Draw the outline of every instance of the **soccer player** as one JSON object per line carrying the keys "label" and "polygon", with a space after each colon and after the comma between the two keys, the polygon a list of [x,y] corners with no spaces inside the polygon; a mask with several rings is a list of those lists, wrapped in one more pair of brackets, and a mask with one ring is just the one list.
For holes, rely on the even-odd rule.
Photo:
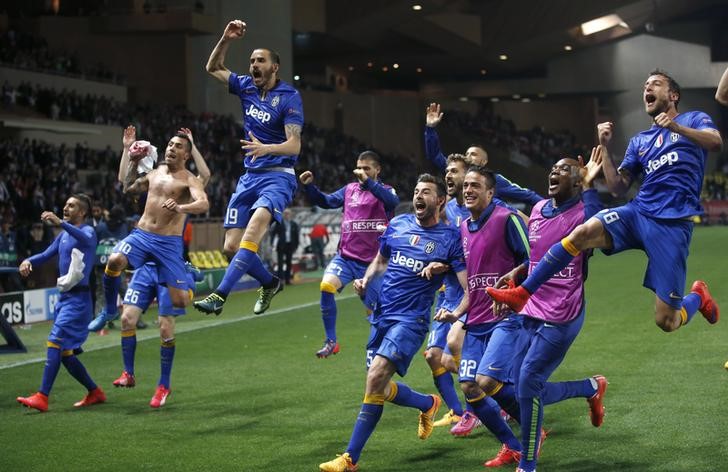
{"label": "soccer player", "polygon": [[381,169],[380,158],[374,151],[364,151],[358,157],[354,171],[357,181],[350,183],[331,194],[324,194],[313,184],[314,178],[312,171],[304,171],[299,178],[311,203],[323,208],[343,208],[343,214],[338,252],[327,266],[320,284],[321,296],[320,306],[326,338],[321,349],[316,352],[317,357],[326,358],[339,352],[340,346],[337,340],[336,329],[337,309],[334,296],[353,280],[362,278],[368,266],[377,254],[379,237],[393,215],[399,200],[393,188],[378,180]]}
{"label": "soccer player", "polygon": [[224,223],[226,230],[224,251],[232,260],[223,279],[214,292],[204,299],[194,303],[195,308],[205,313],[221,314],[226,298],[237,281],[247,273],[260,283],[259,296],[254,308],[254,314],[261,314],[269,308],[272,299],[283,287],[281,280],[266,269],[257,253],[260,244],[272,221],[281,222],[284,209],[291,203],[297,187],[296,176],[293,168],[301,148],[301,134],[304,118],[300,94],[290,85],[282,81],[278,76],[280,61],[277,53],[269,49],[255,49],[250,56],[249,75],[239,75],[227,69],[224,64],[225,55],[231,42],[244,36],[246,31],[246,23],[234,19],[227,25],[221,38],[210,55],[206,68],[209,73],[228,87],[229,92],[239,98],[242,106],[244,138],[240,142],[245,153],[244,164],[246,173],[240,177],[236,190],[229,201]]}
{"label": "soccer player", "polygon": [[[448,172],[449,162],[441,151],[438,134],[435,129],[444,116],[438,103],[431,103],[426,109],[425,144],[425,154],[430,161],[443,171]],[[521,187],[499,174],[495,174],[496,178],[495,198],[499,200],[499,204],[503,203],[500,199],[502,198],[533,205],[544,198],[532,190]],[[462,322],[457,321],[451,325],[446,339],[448,350],[444,351],[440,363],[453,372],[457,372],[459,368],[460,351],[465,335]],[[467,405],[466,411],[457,423],[451,428],[451,433],[458,436],[465,436],[470,434],[479,424],[478,418],[471,413],[469,405]],[[488,155],[482,145],[471,145],[466,151],[464,156],[467,163],[484,166],[488,164]],[[450,213],[449,218],[458,228],[461,221],[471,215],[460,199],[456,204],[449,204],[447,208]],[[446,277],[446,286],[451,288],[445,292],[451,297],[458,292],[457,285],[451,284]],[[446,423],[438,420],[438,425]],[[454,420],[454,415],[449,418]],[[521,214],[525,221],[525,215]]]}
{"label": "soccer player", "polygon": [[[431,103],[426,110],[425,145],[425,156],[442,171],[446,171],[447,160],[440,147],[438,134],[435,129],[444,116],[438,103]],[[495,197],[534,205],[544,198],[529,189],[521,187],[499,174],[495,174],[496,180]],[[484,166],[488,165],[488,155],[482,145],[472,145],[465,151],[465,157],[471,164]]]}
{"label": "soccer player", "polygon": [[[523,326],[526,347],[523,354],[517,355],[518,395],[520,413],[522,450],[518,471],[535,472],[543,432],[542,427],[544,405],[575,397],[586,397],[590,410],[591,422],[596,428],[602,424],[604,413],[603,399],[607,386],[606,377],[599,375],[577,381],[549,383],[548,379],[560,364],[584,323],[586,305],[584,295],[584,282],[587,272],[587,260],[592,251],[584,251],[565,268],[546,282],[542,288],[533,295],[520,313],[524,315]],[[499,280],[496,287],[512,282],[536,265],[554,243],[559,241],[576,227],[596,214],[602,207],[596,191],[592,187],[592,181],[600,172],[606,149],[599,146],[593,149],[589,162],[584,168],[579,161],[569,158],[560,159],[552,168],[548,178],[548,193],[550,198],[539,203],[533,208],[529,223],[530,262],[517,267]]]}
{"label": "soccer player", "polygon": [[[134,364],[137,340],[136,335],[136,326],[141,314],[145,312],[156,296],[158,303],[158,317],[161,341],[160,355],[161,365],[161,373],[157,388],[149,404],[153,408],[159,408],[165,404],[170,392],[170,379],[176,344],[175,339],[175,331],[176,318],[185,314],[185,309],[172,306],[168,288],[159,283],[158,269],[155,263],[148,262],[135,271],[123,299],[123,311],[121,319],[121,342],[124,370],[120,377],[113,381],[113,386],[132,388],[136,384]],[[195,281],[201,281],[203,276],[200,270],[188,263],[184,263],[187,270],[186,278],[189,289],[189,295],[192,299]]]}
{"label": "soccer player", "polygon": [[[497,204],[493,199],[496,184],[495,175],[484,167],[473,166],[468,170],[463,183],[463,198],[471,216],[460,224],[460,228],[467,268],[469,304],[459,374],[460,385],[476,416],[502,443],[501,449],[494,458],[484,463],[485,467],[496,467],[517,462],[520,457],[521,445],[500,413],[500,409],[486,399],[491,396],[512,418],[519,418],[519,410],[514,385],[513,359],[520,351],[522,335],[522,318],[508,313],[499,316],[494,313],[492,303],[485,291],[485,287],[494,285],[499,278],[529,258],[529,250],[525,224],[513,209]],[[458,321],[451,314],[438,312],[436,320],[452,322]]]}
{"label": "soccer player", "polygon": [[[175,333],[176,316],[186,315],[185,309],[173,306],[168,289],[160,283],[157,265],[152,262],[148,262],[135,271],[123,298],[123,311],[121,319],[121,343],[124,372],[112,383],[117,387],[134,387],[136,383],[134,365],[137,340],[136,331],[141,314],[145,312],[156,296],[158,303],[158,318],[161,341],[160,353],[161,371],[158,386],[150,402],[151,408],[158,408],[164,405],[170,393],[170,379],[176,346]],[[211,173],[204,159],[195,146],[191,131],[187,128],[181,128],[179,132],[186,135],[192,146],[192,155],[198,171],[197,177],[204,188],[209,181]],[[196,281],[202,280],[202,273],[190,263],[185,262],[186,275],[190,298],[192,297]]]}
{"label": "soccer player", "polygon": [[85,224],[85,220],[90,213],[91,201],[85,194],[74,194],[67,200],[63,210],[63,221],[54,213],[46,211],[41,214],[41,219],[44,223],[60,226],[62,230],[46,250],[22,261],[19,267],[19,273],[26,278],[36,266],[40,265],[58,255],[59,273],[64,275],[57,280],[61,294],[54,310],[54,322],[47,341],[47,356],[40,388],[38,392],[28,397],[18,397],[17,401],[25,406],[44,412],[48,410],[48,398],[61,364],[65,367],[72,376],[89,391],[84,398],[74,404],[75,408],[106,402],[106,397],[101,388],[96,385],[77,356],[83,352],[82,346],[88,335],[87,325],[93,316],[93,307],[89,284],[90,274],[93,267],[97,239],[93,227]]}
{"label": "soccer player", "polygon": [[[447,340],[453,324],[433,319],[431,325],[425,352],[425,359],[431,370],[435,386],[448,407],[448,411],[434,423],[435,427],[455,425],[451,431],[454,435],[468,435],[480,422],[470,410],[464,411],[457,394],[451,373],[457,373],[460,355],[459,351],[450,352]],[[462,192],[464,177],[468,167],[465,156],[458,154],[451,154],[447,160],[445,179],[447,194],[449,199],[445,206],[446,223],[456,228],[470,215],[464,204]],[[464,292],[454,273],[447,273],[435,307],[435,312],[443,309],[453,311],[461,301]]]}
{"label": "soccer player", "polygon": [[182,233],[187,214],[197,214],[207,212],[209,205],[202,181],[185,168],[185,164],[190,157],[193,145],[187,134],[180,132],[169,140],[164,157],[164,163],[143,176],[138,176],[139,160],[130,158],[129,149],[136,139],[136,130],[132,125],[124,130],[122,157],[120,163],[119,178],[123,183],[123,192],[134,194],[148,192],[144,211],[136,227],[131,234],[118,243],[109,257],[103,279],[105,298],[105,308],[88,326],[89,330],[96,331],[102,328],[106,322],[117,317],[117,300],[122,272],[128,265],[138,269],[147,262],[156,262],[160,281],[168,288],[172,305],[183,309],[189,301],[186,271],[184,263]]}
{"label": "soccer player", "polygon": [[[700,195],[708,151],[719,151],[722,147],[722,138],[708,115],[697,110],[678,114],[677,108],[680,100],[680,87],[674,79],[659,69],[649,74],[643,88],[643,100],[646,112],[653,120],[653,126],[631,138],[623,161],[617,169],[610,158],[603,159],[603,171],[609,190],[615,195],[624,195],[634,180],[641,177],[642,182],[635,198],[624,206],[603,210],[573,230],[567,237],[553,245],[520,286],[506,289],[489,288],[488,292],[494,300],[507,304],[516,311],[520,312],[532,294],[555,274],[559,273],[584,251],[600,247],[607,256],[630,249],[642,249],[649,259],[643,285],[656,293],[655,322],[663,331],[670,332],[689,322],[698,309],[711,325],[719,320],[719,309],[705,282],[698,280],[693,283],[690,292],[684,296],[687,255],[693,227],[692,217],[701,214]],[[612,122],[598,124],[599,143],[605,147],[609,144],[614,127]]]}
{"label": "soccer player", "polygon": [[715,97],[718,102],[724,106],[728,106],[728,69],[727,67],[721,78],[717,88]]}
{"label": "soccer player", "polygon": [[[418,434],[419,439],[427,439],[433,431],[433,420],[442,400],[437,396],[418,393],[405,384],[391,380],[395,372],[404,377],[412,359],[426,337],[430,312],[435,292],[442,283],[444,263],[457,274],[464,289],[466,283],[461,240],[456,228],[439,222],[439,214],[446,197],[445,187],[441,180],[424,173],[418,179],[413,198],[415,214],[404,214],[393,219],[381,238],[379,251],[363,278],[355,280],[354,287],[360,295],[364,293],[371,278],[384,272],[379,301],[367,347],[368,370],[364,400],[345,453],[328,462],[320,464],[320,470],[327,472],[340,472],[356,470],[361,451],[375,428],[382,414],[385,401],[420,410]],[[467,305],[467,295],[453,313],[458,317]]]}

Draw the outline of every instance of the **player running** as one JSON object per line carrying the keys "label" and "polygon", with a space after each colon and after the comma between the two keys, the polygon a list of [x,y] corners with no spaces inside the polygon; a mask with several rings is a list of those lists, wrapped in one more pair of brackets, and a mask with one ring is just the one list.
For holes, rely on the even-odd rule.
{"label": "player running", "polygon": [[[532,294],[555,274],[560,272],[584,251],[599,247],[607,256],[630,249],[642,249],[649,259],[643,285],[656,293],[655,322],[665,332],[673,331],[688,323],[698,309],[710,324],[718,323],[719,309],[705,282],[696,279],[688,294],[684,296],[687,256],[693,228],[692,216],[702,214],[700,195],[708,151],[719,151],[722,147],[722,139],[711,118],[703,112],[693,111],[678,114],[677,108],[680,100],[680,88],[676,81],[663,71],[657,70],[650,73],[643,87],[643,100],[646,112],[654,121],[653,126],[631,138],[623,161],[617,169],[610,158],[603,159],[603,169],[608,188],[614,195],[624,195],[635,179],[642,177],[642,182],[635,198],[624,206],[604,210],[577,227],[566,237],[552,246],[520,287],[505,289],[487,289],[492,298],[520,312]],[[598,124],[599,143],[606,147],[610,142],[614,127],[612,122]]]}
{"label": "player running", "polygon": [[[442,401],[437,395],[425,395],[415,391],[405,384],[391,380],[394,374],[404,375],[427,334],[429,315],[436,291],[442,283],[443,275],[440,271],[445,263],[457,274],[463,287],[466,283],[461,241],[457,229],[439,222],[439,214],[446,198],[445,187],[441,180],[424,173],[419,177],[413,198],[415,214],[406,214],[394,218],[381,238],[379,251],[363,278],[355,281],[354,286],[360,294],[367,288],[370,278],[384,272],[379,301],[367,347],[368,370],[364,400],[345,453],[328,462],[320,464],[320,470],[327,472],[340,472],[356,470],[361,452],[380,419],[386,401],[420,410],[418,434],[419,439],[427,439],[433,431],[433,419]],[[467,305],[467,295],[454,313],[458,317]]]}
{"label": "player running", "polygon": [[[548,382],[549,378],[561,363],[584,323],[586,306],[584,287],[587,271],[587,260],[592,251],[586,251],[573,260],[567,267],[547,281],[542,288],[533,295],[522,311],[525,349],[518,357],[516,371],[520,413],[522,450],[518,470],[524,472],[535,472],[543,436],[543,406],[579,396],[588,400],[592,425],[601,426],[604,415],[603,399],[607,386],[607,379],[600,374],[580,381]],[[594,148],[586,167],[582,167],[581,162],[570,158],[560,159],[552,168],[548,177],[550,198],[539,203],[533,208],[529,222],[530,262],[519,266],[499,280],[495,286],[502,286],[513,282],[534,267],[554,243],[559,241],[577,226],[595,215],[602,207],[596,191],[592,187],[593,179],[599,174],[606,150],[601,146]]]}

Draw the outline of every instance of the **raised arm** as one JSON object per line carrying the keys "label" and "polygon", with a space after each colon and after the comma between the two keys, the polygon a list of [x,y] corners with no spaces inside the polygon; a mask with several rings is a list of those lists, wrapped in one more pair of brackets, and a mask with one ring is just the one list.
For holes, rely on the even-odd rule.
{"label": "raised arm", "polygon": [[227,86],[231,72],[224,66],[224,61],[226,53],[231,41],[242,38],[245,34],[246,30],[246,23],[240,20],[233,20],[228,23],[222,36],[211,53],[206,65],[206,69],[208,73],[223,83]]}
{"label": "raised arm", "polygon": [[322,208],[329,209],[341,208],[344,203],[344,197],[345,187],[343,187],[334,193],[332,194],[326,194],[322,192],[313,184],[314,180],[314,174],[310,171],[305,171],[299,175],[299,179],[303,186],[304,192],[311,203]]}
{"label": "raised arm", "polygon": [[384,204],[385,211],[390,212],[395,210],[400,201],[394,189],[386,187],[380,182],[367,179],[363,185],[368,190],[379,200]]}
{"label": "raised arm", "polygon": [[22,261],[19,267],[19,272],[23,277],[27,277],[33,269],[33,265],[41,265],[49,260],[58,254],[61,235],[60,233],[53,241],[50,246],[45,249],[42,253],[36,254]]}
{"label": "raised arm", "polygon": [[425,152],[426,158],[432,162],[439,170],[444,171],[447,165],[447,161],[446,157],[442,152],[440,146],[439,137],[435,129],[443,117],[439,103],[431,103],[426,110],[425,145]]}
{"label": "raised arm", "polygon": [[201,182],[203,187],[204,188],[210,180],[211,174],[210,170],[206,163],[205,159],[199,151],[194,142],[191,130],[187,128],[182,128],[177,132],[184,134],[190,142],[191,146],[191,154],[198,174],[197,177]]}
{"label": "raised arm", "polygon": [[593,186],[594,179],[599,175],[602,170],[603,161],[605,160],[606,150],[603,146],[599,145],[592,149],[591,155],[589,161],[584,165],[582,156],[579,156],[579,161],[582,166],[581,170],[582,174],[582,200],[584,203],[585,217],[584,221],[586,221],[603,208],[597,192]]}
{"label": "raised arm", "polygon": [[149,185],[148,175],[157,171],[153,170],[148,174],[139,176],[138,171],[137,162],[130,162],[127,173],[123,182],[122,192],[125,194],[140,194],[148,191]]}
{"label": "raised arm", "polygon": [[130,160],[130,156],[129,151],[131,146],[136,140],[136,131],[134,125],[129,125],[124,130],[122,140],[123,150],[119,166],[118,177],[119,182],[124,182],[129,168]]}
{"label": "raised arm", "polygon": [[607,187],[614,196],[621,196],[625,194],[631,185],[633,178],[631,172],[625,169],[621,169],[618,171],[616,166],[608,149],[608,145],[612,137],[614,126],[613,122],[604,122],[597,125],[598,136],[600,145],[604,147],[606,154],[602,161],[602,167]]}
{"label": "raised arm", "polygon": [[728,106],[728,68],[726,68],[719,82],[715,97],[718,102],[724,106]]}
{"label": "raised arm", "polygon": [[665,113],[661,113],[654,118],[656,125],[686,137],[702,148],[708,151],[722,151],[722,139],[717,129],[712,128],[696,129],[688,126],[684,126],[674,121]]}

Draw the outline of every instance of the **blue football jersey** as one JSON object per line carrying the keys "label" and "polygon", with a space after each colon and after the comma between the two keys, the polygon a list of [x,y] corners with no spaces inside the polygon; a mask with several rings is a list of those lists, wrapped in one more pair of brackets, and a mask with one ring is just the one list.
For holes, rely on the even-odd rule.
{"label": "blue football jersey", "polygon": [[[251,76],[231,73],[229,80],[229,92],[239,97],[241,103],[243,115],[243,129],[244,139],[249,140],[249,131],[264,144],[279,144],[286,141],[285,125],[292,124],[303,126],[304,120],[302,101],[299,92],[289,84],[280,80],[277,85],[266,93],[264,98],[260,99],[259,90],[254,84]],[[264,155],[251,162],[251,158],[245,156],[244,163],[245,167],[251,169],[259,169],[271,167],[293,167],[298,156],[270,155]]]}
{"label": "blue football jersey", "polygon": [[445,205],[445,211],[447,219],[449,224],[454,227],[459,228],[461,223],[471,216],[470,211],[466,208],[465,204],[459,205],[455,198],[451,198]]}
{"label": "blue football jersey", "polygon": [[[679,219],[703,213],[700,200],[707,151],[684,136],[653,124],[650,129],[643,131],[631,138],[624,159],[619,168],[629,171],[635,179],[642,176],[643,180],[634,201],[641,213],[658,219]],[[699,130],[716,128],[711,118],[703,112],[692,111],[679,114],[672,120],[683,126]]]}
{"label": "blue football jersey", "polygon": [[428,318],[436,290],[441,286],[445,274],[433,276],[430,281],[418,274],[431,262],[442,262],[450,265],[453,272],[465,271],[465,263],[459,229],[442,223],[426,228],[419,226],[414,214],[404,214],[392,219],[384,234],[380,238],[380,253],[388,259],[388,264],[382,283],[380,294],[380,311],[377,319],[386,319],[408,321],[420,318]]}

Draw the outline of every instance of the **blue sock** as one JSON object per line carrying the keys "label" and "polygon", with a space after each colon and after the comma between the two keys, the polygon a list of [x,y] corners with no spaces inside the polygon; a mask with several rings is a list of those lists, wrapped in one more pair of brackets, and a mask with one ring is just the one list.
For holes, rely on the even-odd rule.
{"label": "blue sock", "polygon": [[256,252],[246,248],[240,248],[237,253],[231,261],[220,284],[216,289],[215,292],[224,297],[228,295],[234,286],[243,275],[248,274],[255,278],[264,286],[270,285],[273,280],[273,275],[266,270]]}
{"label": "blue sock", "polygon": [[105,309],[106,313],[112,315],[117,313],[117,302],[121,281],[120,275],[112,276],[105,272],[102,281],[105,297]]}
{"label": "blue sock", "polygon": [[336,341],[336,326],[337,310],[334,293],[332,293],[325,291],[321,291],[320,305],[322,314],[322,319],[327,340]]}
{"label": "blue sock", "polygon": [[566,399],[579,397],[588,398],[592,397],[597,391],[597,389],[592,382],[591,378],[577,381],[551,382],[547,382],[542,393],[542,405],[544,406],[559,402]]}
{"label": "blue sock", "polygon": [[533,294],[538,288],[555,274],[559,272],[567,266],[575,256],[567,251],[562,242],[558,242],[553,245],[541,259],[522,285],[529,293]]}
{"label": "blue sock", "polygon": [[682,324],[687,324],[692,318],[699,308],[701,303],[701,297],[696,293],[692,292],[687,295],[683,297],[681,305],[685,312],[686,317]]}
{"label": "blue sock", "polygon": [[70,374],[89,391],[91,391],[97,388],[97,386],[88,373],[86,369],[79,359],[74,355],[62,357],[62,363]]}
{"label": "blue sock", "polygon": [[161,373],[158,385],[162,385],[169,390],[170,386],[170,379],[173,362],[175,351],[175,339],[174,338],[167,340],[163,340],[160,349]]}
{"label": "blue sock", "polygon": [[389,401],[400,406],[404,406],[418,409],[423,412],[429,410],[433,405],[433,398],[429,395],[423,394],[413,390],[407,385],[400,382],[390,384],[394,390],[396,387],[396,392],[394,392],[394,397]]}
{"label": "blue sock", "polygon": [[521,459],[519,465],[524,471],[532,471],[536,470],[536,466],[538,454],[538,446],[540,439],[541,430],[543,418],[543,406],[540,398],[528,397],[520,397],[519,400],[521,414],[522,436],[522,442],[523,446]]}
{"label": "blue sock", "polygon": [[441,368],[442,372],[439,371],[433,372],[433,378],[435,386],[446,404],[451,411],[452,409],[455,415],[462,416],[463,414],[463,410],[458,396],[454,386],[454,382],[451,373],[445,369]]}
{"label": "blue sock", "polygon": [[47,358],[44,369],[41,386],[39,392],[48,396],[50,392],[61,365],[61,352],[59,348],[49,346],[47,349]]}
{"label": "blue sock", "polygon": [[503,384],[501,388],[497,393],[493,395],[493,399],[495,399],[502,409],[516,421],[520,422],[520,410],[514,386],[511,384]]}
{"label": "blue sock", "polygon": [[123,330],[121,334],[121,347],[124,370],[131,375],[134,375],[134,370],[135,352],[137,343],[136,332],[136,328],[131,330]]}
{"label": "blue sock", "polygon": [[521,445],[509,426],[500,415],[500,407],[493,399],[487,396],[484,396],[474,401],[467,400],[472,406],[475,414],[481,421],[496,437],[502,444],[506,444],[512,450],[521,451]]}
{"label": "blue sock", "polygon": [[383,410],[383,404],[377,404],[363,403],[359,414],[357,417],[349,444],[346,451],[351,457],[353,462],[357,464],[364,446],[374,430],[381,417]]}

